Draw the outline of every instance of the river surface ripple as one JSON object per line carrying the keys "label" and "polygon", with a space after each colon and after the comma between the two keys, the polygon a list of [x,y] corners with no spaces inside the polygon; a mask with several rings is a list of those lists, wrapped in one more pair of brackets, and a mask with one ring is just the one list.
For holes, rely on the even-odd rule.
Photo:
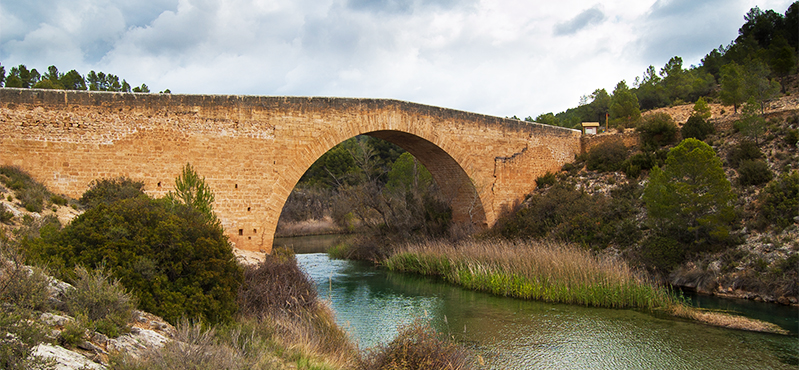
{"label": "river surface ripple", "polygon": [[[330,302],[339,323],[349,331],[362,350],[388,342],[396,336],[399,326],[406,325],[417,319],[427,320],[437,330],[452,337],[482,357],[488,369],[799,369],[799,337],[794,320],[792,336],[755,333],[717,328],[631,310],[599,309],[505,298],[469,291],[431,278],[387,272],[356,261],[332,260],[324,253],[297,254],[298,262],[314,280],[321,298]],[[767,307],[759,316],[769,316]],[[785,312],[781,311],[779,320],[784,320]]]}

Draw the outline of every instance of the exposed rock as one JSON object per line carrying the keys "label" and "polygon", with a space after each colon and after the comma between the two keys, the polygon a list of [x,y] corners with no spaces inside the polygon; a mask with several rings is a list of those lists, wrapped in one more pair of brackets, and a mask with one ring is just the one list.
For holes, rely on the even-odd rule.
{"label": "exposed rock", "polygon": [[47,325],[52,326],[59,327],[63,328],[68,323],[74,320],[74,319],[68,316],[63,316],[51,313],[43,313],[40,317],[40,321]]}
{"label": "exposed rock", "polygon": [[84,356],[76,352],[68,350],[60,346],[55,346],[43,343],[35,347],[33,354],[42,358],[55,360],[56,365],[53,369],[60,370],[89,369],[106,369],[106,367],[100,364],[94,362],[88,359]]}

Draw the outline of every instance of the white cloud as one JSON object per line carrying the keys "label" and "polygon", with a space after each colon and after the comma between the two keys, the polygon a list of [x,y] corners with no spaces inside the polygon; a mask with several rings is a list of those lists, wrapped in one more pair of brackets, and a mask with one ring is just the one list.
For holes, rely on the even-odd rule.
{"label": "white cloud", "polygon": [[[68,3],[52,0],[0,2],[0,62],[7,66],[23,64],[43,70],[53,63],[62,70],[101,70],[127,79],[133,85],[145,82],[155,91],[170,88],[173,92],[272,95],[340,96],[393,98],[502,116],[557,112],[576,105],[580,96],[601,88],[611,89],[621,78],[630,82],[650,64],[661,67],[671,56],[680,55],[690,65],[712,49],[733,40],[752,1],[628,0],[599,4],[594,0],[567,0],[552,2],[481,0],[165,0],[78,0]],[[791,1],[773,1],[760,7],[784,12]]]}

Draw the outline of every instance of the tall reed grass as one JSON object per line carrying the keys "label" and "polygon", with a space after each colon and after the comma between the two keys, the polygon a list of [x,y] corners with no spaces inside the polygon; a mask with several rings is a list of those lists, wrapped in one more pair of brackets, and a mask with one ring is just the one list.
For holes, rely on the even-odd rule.
{"label": "tall reed grass", "polygon": [[677,302],[675,296],[666,289],[655,286],[621,260],[595,256],[590,251],[573,246],[540,241],[471,240],[455,245],[440,241],[427,241],[403,246],[394,251],[392,255],[383,261],[384,266],[391,270],[417,273],[442,277],[447,281],[471,289],[503,296],[557,303],[564,303],[598,307],[655,309],[669,307]]}

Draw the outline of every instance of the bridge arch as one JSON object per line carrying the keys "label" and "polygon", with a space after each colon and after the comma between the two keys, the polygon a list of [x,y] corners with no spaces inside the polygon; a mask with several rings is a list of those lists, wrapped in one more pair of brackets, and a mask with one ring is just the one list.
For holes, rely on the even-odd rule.
{"label": "bridge arch", "polygon": [[491,226],[502,209],[519,201],[535,187],[535,179],[548,171],[556,171],[581,152],[580,131],[394,100],[333,98],[146,94],[0,88],[0,165],[18,165],[56,192],[78,198],[94,179],[126,176],[143,181],[148,194],[161,197],[170,190],[183,165],[189,161],[206,180],[216,195],[215,207],[227,235],[241,249],[270,252],[276,225],[288,195],[311,164],[338,143],[358,135],[368,135],[392,142],[406,149],[426,166],[451,202],[455,221]]}
{"label": "bridge arch", "polygon": [[[428,169],[439,188],[443,197],[452,207],[453,222],[457,223],[472,229],[479,230],[488,226],[483,202],[477,189],[469,176],[457,160],[436,144],[426,139],[410,133],[394,130],[381,130],[375,131],[363,132],[359,134],[381,139],[396,145],[413,155],[418,161]],[[339,142],[328,148],[323,148],[321,155],[318,148],[313,148],[313,152],[300,156],[307,159],[299,168],[305,168],[304,174],[316,160],[333,148]],[[296,175],[287,181],[294,184],[287,194],[280,194],[283,205],[302,176],[298,177]],[[267,232],[277,227],[278,219],[274,219],[274,225],[265,225]]]}

